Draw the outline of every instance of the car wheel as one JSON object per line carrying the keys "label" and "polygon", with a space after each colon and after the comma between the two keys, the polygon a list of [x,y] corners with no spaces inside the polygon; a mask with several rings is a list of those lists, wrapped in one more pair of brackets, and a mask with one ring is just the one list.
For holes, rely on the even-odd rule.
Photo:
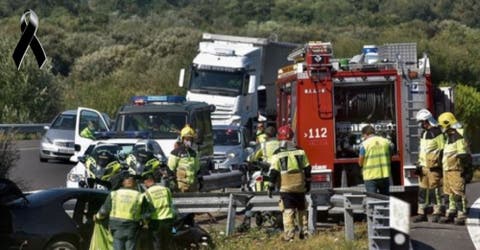
{"label": "car wheel", "polygon": [[46,250],[77,250],[77,248],[71,243],[67,241],[57,241],[49,244],[45,249]]}
{"label": "car wheel", "polygon": [[48,162],[48,159],[42,157],[38,158],[40,159],[40,162]]}

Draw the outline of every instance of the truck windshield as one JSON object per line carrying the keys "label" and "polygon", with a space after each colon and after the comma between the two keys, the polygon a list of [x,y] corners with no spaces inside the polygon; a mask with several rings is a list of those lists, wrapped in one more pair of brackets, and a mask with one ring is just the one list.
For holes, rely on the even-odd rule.
{"label": "truck windshield", "polygon": [[144,131],[150,132],[153,139],[174,139],[178,137],[180,133],[180,130],[184,127],[186,123],[187,113],[181,112],[164,112],[160,113],[156,112],[151,112],[149,113],[137,113],[121,114],[118,120],[120,122],[116,126],[116,131]]}
{"label": "truck windshield", "polygon": [[222,71],[207,70],[197,69],[193,69],[191,76],[190,91],[200,93],[218,94],[232,96],[236,96],[241,94],[242,87],[244,83],[245,75],[243,71],[234,71],[236,72]]}
{"label": "truck windshield", "polygon": [[231,129],[214,129],[214,145],[225,146],[232,146],[239,145],[241,141],[241,136],[240,131],[235,130]]}

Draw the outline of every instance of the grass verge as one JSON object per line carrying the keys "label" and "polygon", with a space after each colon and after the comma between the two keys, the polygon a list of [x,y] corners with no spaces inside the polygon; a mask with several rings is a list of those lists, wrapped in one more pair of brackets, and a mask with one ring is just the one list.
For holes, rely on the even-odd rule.
{"label": "grass verge", "polygon": [[344,236],[345,234],[344,227],[340,226],[330,226],[326,228],[319,229],[314,235],[305,240],[301,240],[297,238],[292,242],[282,242],[282,232],[277,230],[253,228],[244,233],[237,233],[229,237],[225,236],[224,232],[213,227],[208,229],[212,236],[217,249],[232,250],[263,249],[276,249],[280,250],[287,249],[325,249],[329,250],[352,249],[368,249],[368,240],[367,223],[360,222],[355,224],[355,241],[346,241]]}

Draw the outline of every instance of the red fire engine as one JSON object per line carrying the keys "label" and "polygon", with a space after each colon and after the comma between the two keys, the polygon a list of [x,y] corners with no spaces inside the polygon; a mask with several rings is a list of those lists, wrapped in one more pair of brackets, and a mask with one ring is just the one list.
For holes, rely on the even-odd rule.
{"label": "red fire engine", "polygon": [[306,152],[312,167],[312,188],[348,186],[355,186],[362,183],[361,170],[358,166],[358,151],[361,140],[361,129],[368,124],[373,125],[377,133],[390,139],[395,145],[392,161],[392,177],[393,185],[406,186],[417,184],[417,178],[414,174],[418,153],[418,136],[421,130],[415,120],[415,113],[422,108],[434,109],[434,92],[431,81],[429,58],[425,55],[417,61],[416,43],[387,44],[382,46],[365,46],[362,54],[346,59],[334,59],[331,42],[311,42],[292,52],[288,58],[295,63],[279,70],[277,84],[277,126],[289,124],[295,132],[295,140]]}

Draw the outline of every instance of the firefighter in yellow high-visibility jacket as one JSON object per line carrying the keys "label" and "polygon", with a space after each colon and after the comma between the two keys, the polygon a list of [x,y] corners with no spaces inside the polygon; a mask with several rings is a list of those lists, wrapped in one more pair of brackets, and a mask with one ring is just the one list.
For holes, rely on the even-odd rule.
{"label": "firefighter in yellow high-visibility jacket", "polygon": [[430,111],[426,109],[421,109],[416,113],[416,118],[423,130],[420,135],[419,152],[419,157],[416,172],[419,177],[418,208],[418,215],[414,217],[413,222],[417,222],[428,221],[426,210],[430,203],[433,203],[433,212],[431,222],[438,222],[441,216],[441,190],[442,168],[441,158],[444,145],[444,137],[441,129],[438,125],[438,123],[433,117]]}
{"label": "firefighter in yellow high-visibility jacket", "polygon": [[199,190],[199,184],[197,178],[198,171],[200,170],[200,165],[198,155],[196,151],[192,147],[193,140],[195,137],[195,131],[187,124],[181,131],[180,135],[182,142],[180,145],[171,152],[168,161],[168,166],[171,171],[175,174],[178,188],[180,192],[195,192]]}
{"label": "firefighter in yellow high-visibility jacket", "polygon": [[299,238],[303,239],[309,235],[307,216],[307,204],[305,194],[310,191],[311,175],[311,168],[305,151],[297,147],[290,141],[293,137],[293,132],[289,126],[281,126],[278,131],[277,137],[281,142],[281,146],[274,153],[271,159],[270,175],[271,183],[269,190],[270,197],[276,183],[280,183],[280,209],[283,215],[284,233],[283,239],[286,241],[293,241],[295,233],[295,220],[300,232]]}
{"label": "firefighter in yellow high-visibility jacket", "polygon": [[448,197],[449,202],[445,217],[440,218],[440,223],[451,223],[453,222],[458,225],[464,225],[465,223],[467,211],[467,202],[465,192],[465,182],[464,175],[465,167],[469,158],[469,151],[462,132],[459,133],[460,125],[453,114],[449,112],[445,112],[440,115],[438,119],[439,123],[443,128],[446,140],[443,152],[442,164],[443,166],[443,191]]}

